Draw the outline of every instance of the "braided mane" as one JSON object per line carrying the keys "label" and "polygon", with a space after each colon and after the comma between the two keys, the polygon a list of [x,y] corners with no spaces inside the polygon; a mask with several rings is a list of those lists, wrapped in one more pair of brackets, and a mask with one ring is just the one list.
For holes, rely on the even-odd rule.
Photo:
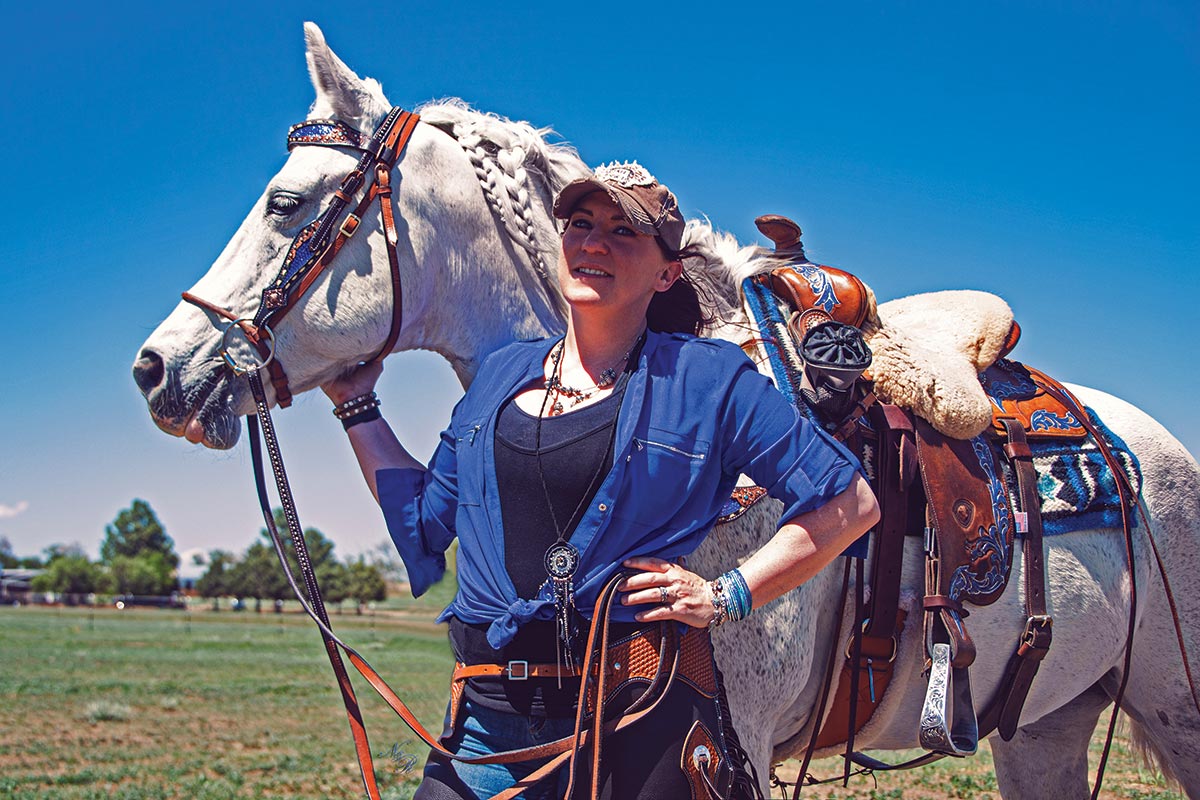
{"label": "braided mane", "polygon": [[573,147],[564,143],[551,143],[546,139],[554,133],[551,128],[536,128],[527,122],[510,120],[496,114],[477,111],[461,100],[452,98],[424,105],[419,110],[423,121],[444,131],[457,141],[470,159],[488,204],[512,241],[525,255],[538,276],[560,318],[565,319],[566,309],[554,270],[558,248],[558,236],[551,214],[553,198],[565,184],[590,172]]}

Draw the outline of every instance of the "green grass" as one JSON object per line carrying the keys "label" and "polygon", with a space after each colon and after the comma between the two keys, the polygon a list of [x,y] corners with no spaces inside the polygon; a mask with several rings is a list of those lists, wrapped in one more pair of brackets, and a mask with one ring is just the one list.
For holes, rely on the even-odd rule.
{"label": "green grass", "polygon": [[[852,777],[848,787],[842,787],[840,779],[827,784],[805,788],[801,797],[846,800],[853,798],[869,798],[873,800],[999,800],[1000,794],[992,765],[989,742],[983,742],[977,755],[963,759],[946,758],[914,770],[877,773]],[[1145,768],[1129,747],[1127,737],[1119,726],[1108,761],[1101,797],[1125,800],[1183,800],[1184,796],[1177,788],[1169,786],[1161,775]],[[1089,786],[1093,783],[1109,719],[1106,711],[1095,731],[1089,750]],[[808,772],[821,780],[842,775],[841,757],[814,761]],[[920,749],[873,755],[888,763],[899,763],[922,754]],[[790,760],[776,770],[782,779],[793,782],[800,764]]]}
{"label": "green grass", "polygon": [[[231,612],[8,607],[0,609],[0,792],[2,800],[227,800],[233,798],[359,798],[363,796],[348,726],[318,632],[307,618],[299,614]],[[334,628],[380,671],[435,736],[440,730],[452,660],[444,631],[431,621],[449,595],[444,585],[435,598],[395,598],[388,609],[358,616],[351,611],[333,617]],[[896,799],[999,798],[986,744],[976,758],[943,760],[919,770],[855,777],[846,789],[838,783],[805,789],[803,797]],[[376,772],[384,800],[407,800],[415,789],[426,750],[361,679],[356,685],[376,760]],[[1102,796],[1132,800],[1172,800],[1183,796],[1138,762],[1123,737],[1117,736]],[[812,764],[811,773],[826,778],[841,773],[840,760],[829,759]],[[1093,767],[1099,756],[1106,716],[1091,745]],[[795,761],[778,770],[782,778],[794,780]],[[917,753],[888,754],[893,762]]]}
{"label": "green grass", "polygon": [[[38,608],[0,609],[0,797],[18,800],[158,800],[165,798],[353,798],[363,796],[348,725],[318,631],[307,618],[294,614]],[[452,662],[444,632],[427,619],[410,621],[400,614],[346,615],[334,618],[334,628],[381,672],[433,733],[439,732]],[[405,760],[387,757],[392,751],[424,758],[425,749],[364,682],[356,682],[376,760],[376,774],[388,800],[410,797],[420,773]]]}

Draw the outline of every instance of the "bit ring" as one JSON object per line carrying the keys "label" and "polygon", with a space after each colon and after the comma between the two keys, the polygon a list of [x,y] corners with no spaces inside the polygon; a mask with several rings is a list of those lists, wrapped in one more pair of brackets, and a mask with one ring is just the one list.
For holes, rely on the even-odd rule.
{"label": "bit ring", "polygon": [[[257,326],[253,326],[252,319],[244,317],[236,319],[228,325],[223,333],[220,354],[222,359],[235,375],[239,377],[262,369],[270,364],[275,358],[275,338],[273,332],[265,322]],[[229,353],[230,339],[230,334],[236,328],[241,331],[253,345],[241,323],[249,323],[258,333],[259,337],[265,333],[268,350],[266,357],[259,363],[253,363],[246,365],[241,364]]]}

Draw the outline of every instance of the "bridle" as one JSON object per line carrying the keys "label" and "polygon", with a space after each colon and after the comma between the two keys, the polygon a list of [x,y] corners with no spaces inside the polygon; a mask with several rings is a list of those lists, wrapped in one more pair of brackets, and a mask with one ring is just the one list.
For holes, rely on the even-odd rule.
{"label": "bridle", "polygon": [[[183,300],[230,320],[223,334],[221,357],[236,376],[255,374],[264,367],[268,370],[279,406],[288,407],[293,399],[286,372],[276,355],[273,329],[300,300],[349,239],[355,234],[370,204],[378,197],[390,269],[393,296],[391,325],[385,343],[368,361],[380,361],[389,354],[398,340],[402,322],[402,290],[394,214],[391,201],[391,172],[419,122],[419,115],[394,106],[370,137],[342,121],[330,119],[307,120],[291,127],[287,139],[288,152],[298,146],[322,146],[353,149],[362,153],[354,169],[345,177],[322,213],[301,229],[292,242],[277,277],[262,291],[259,307],[252,318],[238,317],[235,313],[186,291],[181,294]],[[260,362],[247,364],[238,361],[230,352],[231,334],[239,329],[262,357]],[[373,176],[358,202],[349,213],[344,213],[369,176]]]}

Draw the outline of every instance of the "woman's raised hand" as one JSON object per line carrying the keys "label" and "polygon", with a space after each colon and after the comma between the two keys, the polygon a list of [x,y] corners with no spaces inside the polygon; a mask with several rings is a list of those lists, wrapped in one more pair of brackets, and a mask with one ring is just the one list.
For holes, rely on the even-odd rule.
{"label": "woman's raised hand", "polygon": [[335,405],[340,404],[356,397],[372,392],[383,370],[383,363],[379,361],[373,361],[360,365],[322,385],[321,389]]}
{"label": "woman's raised hand", "polygon": [[709,581],[677,564],[656,557],[636,557],[625,560],[624,566],[642,571],[628,577],[617,586],[618,591],[626,592],[622,599],[624,605],[647,605],[645,609],[635,614],[638,622],[654,622],[666,620],[677,620],[698,628],[708,627],[715,615],[712,591]]}

